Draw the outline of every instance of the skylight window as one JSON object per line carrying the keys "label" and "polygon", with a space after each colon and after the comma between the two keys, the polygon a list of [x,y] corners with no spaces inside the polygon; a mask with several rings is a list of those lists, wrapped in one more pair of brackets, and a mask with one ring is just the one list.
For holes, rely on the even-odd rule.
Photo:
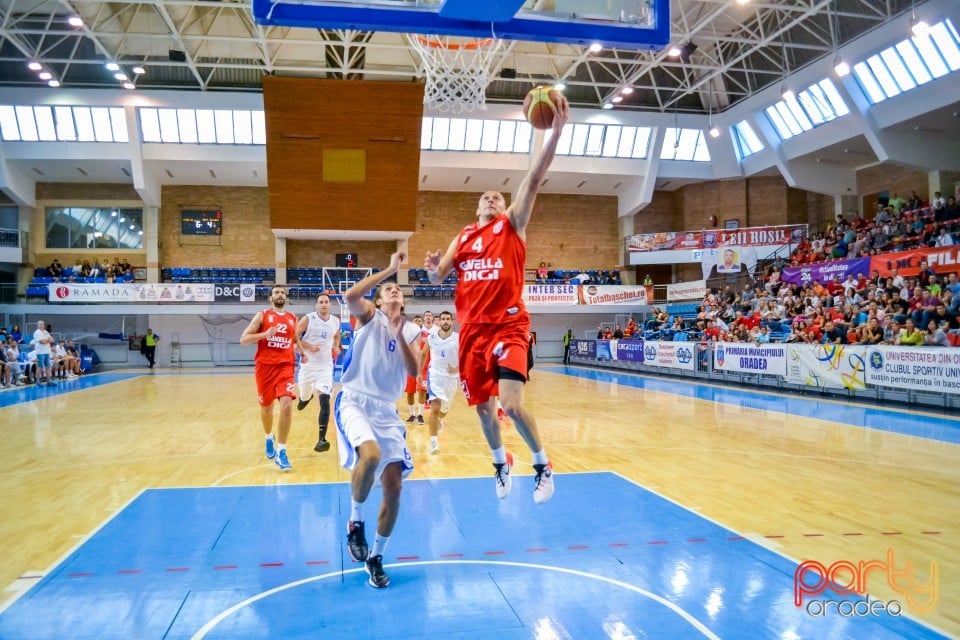
{"label": "skylight window", "polygon": [[781,100],[766,109],[766,114],[781,138],[786,140],[827,122],[848,114],[849,110],[830,79],[825,79],[804,89],[788,100]]}
{"label": "skylight window", "polygon": [[741,160],[764,149],[764,146],[748,122],[745,120],[740,122],[733,127],[733,137],[736,151],[738,156]]}
{"label": "skylight window", "polygon": [[709,162],[710,159],[703,130],[696,129],[686,129],[666,128],[664,140],[660,155],[661,159],[670,160],[704,162]]}
{"label": "skylight window", "polygon": [[162,109],[140,108],[139,113],[143,141],[149,143],[265,145],[266,141],[264,112],[260,110]]}

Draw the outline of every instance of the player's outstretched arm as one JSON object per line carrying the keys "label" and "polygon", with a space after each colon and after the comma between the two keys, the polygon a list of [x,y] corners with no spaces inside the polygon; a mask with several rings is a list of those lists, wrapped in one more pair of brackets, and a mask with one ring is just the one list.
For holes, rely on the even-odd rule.
{"label": "player's outstretched arm", "polygon": [[343,298],[346,303],[351,314],[356,317],[359,324],[366,324],[375,314],[376,308],[372,302],[363,297],[391,276],[397,273],[400,265],[407,256],[401,252],[395,252],[391,257],[389,266],[380,272],[373,273],[356,283],[343,294]]}
{"label": "player's outstretched arm", "polygon": [[459,242],[459,234],[451,242],[448,246],[446,253],[441,256],[440,251],[432,252],[427,252],[423,267],[428,271],[428,278],[432,285],[440,285],[453,268],[456,250]]}
{"label": "player's outstretched arm", "polygon": [[410,343],[407,341],[404,335],[404,329],[407,321],[401,313],[389,320],[389,329],[396,339],[398,347],[407,375],[414,378],[419,376],[421,366],[418,355],[414,349],[413,344],[419,340],[419,334],[415,334]]}
{"label": "player's outstretched arm", "polygon": [[509,207],[507,213],[515,230],[522,236],[529,221],[537,193],[555,156],[557,146],[563,127],[569,117],[569,105],[565,97],[561,96],[557,106],[550,137],[544,144],[532,165],[519,189],[517,198]]}

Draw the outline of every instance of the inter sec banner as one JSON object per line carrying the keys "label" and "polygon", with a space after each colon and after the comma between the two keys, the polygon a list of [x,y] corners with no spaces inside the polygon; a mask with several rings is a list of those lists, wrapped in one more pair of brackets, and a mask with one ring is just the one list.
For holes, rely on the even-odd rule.
{"label": "inter sec banner", "polygon": [[940,347],[904,347],[892,346],[872,346],[867,349],[866,364],[866,379],[867,383],[885,387],[904,388],[940,393],[960,394],[960,349]]}
{"label": "inter sec banner", "polygon": [[667,301],[674,301],[691,300],[698,299],[702,300],[706,295],[707,289],[705,280],[698,280],[689,282],[667,285]]}
{"label": "inter sec banner", "polygon": [[552,285],[538,285],[525,285],[523,293],[523,298],[525,305],[529,306],[544,305],[576,305],[578,301],[577,285],[568,284]]}
{"label": "inter sec banner", "polygon": [[690,370],[694,370],[695,364],[694,354],[698,344],[691,342],[677,342],[645,341],[643,351],[645,365]]}
{"label": "inter sec banner", "polygon": [[786,344],[773,344],[733,343],[719,342],[714,344],[714,369],[719,370],[785,376],[787,368]]}
{"label": "inter sec banner", "polygon": [[787,283],[802,285],[811,284],[815,281],[826,284],[832,281],[835,276],[839,276],[842,283],[848,275],[858,276],[858,274],[869,275],[871,270],[871,257],[818,263],[797,267],[785,267],[781,274],[781,280]]}
{"label": "inter sec banner", "polygon": [[859,390],[866,389],[865,365],[866,359],[866,346],[856,345],[826,344],[819,345],[787,344],[787,365],[786,380],[791,383],[820,388]]}
{"label": "inter sec banner", "polygon": [[597,305],[620,304],[643,305],[648,304],[648,292],[645,286],[595,285],[581,285],[578,292],[579,303],[583,305]]}

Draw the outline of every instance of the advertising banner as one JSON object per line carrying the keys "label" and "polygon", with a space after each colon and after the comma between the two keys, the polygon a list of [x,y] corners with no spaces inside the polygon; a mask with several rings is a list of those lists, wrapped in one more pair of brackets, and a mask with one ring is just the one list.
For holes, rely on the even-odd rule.
{"label": "advertising banner", "polygon": [[757,262],[757,253],[754,247],[725,246],[720,248],[706,249],[702,252],[701,263],[704,280],[711,280],[719,277],[730,276],[746,276],[754,272]]}
{"label": "advertising banner", "polygon": [[960,265],[960,245],[935,248],[919,248],[914,250],[882,254],[871,259],[871,268],[877,270],[882,277],[890,276],[892,269],[896,268],[901,276],[915,276],[919,274],[922,261],[926,261],[929,267],[939,274],[957,270]]}
{"label": "advertising banner", "polygon": [[613,360],[612,354],[611,345],[611,340],[597,340],[595,343],[595,358],[598,360]]}
{"label": "advertising banner", "polygon": [[137,284],[137,301],[144,302],[214,302],[214,289],[216,285],[195,283],[169,284],[153,283],[149,284]]}
{"label": "advertising banner", "polygon": [[841,281],[845,281],[848,274],[869,276],[871,270],[871,257],[811,264],[799,267],[785,267],[781,274],[781,280],[787,283],[800,285],[811,284],[815,281],[826,284],[832,281],[835,276],[839,276]]}
{"label": "advertising banner", "polygon": [[873,346],[868,348],[866,359],[866,383],[886,387],[916,389],[930,392],[960,394],[960,349],[939,347],[904,347],[892,346]]}
{"label": "advertising banner", "polygon": [[688,370],[693,371],[695,366],[694,351],[697,343],[685,342],[675,342],[645,341],[644,346],[644,363],[649,366],[655,366]]}
{"label": "advertising banner", "polygon": [[751,343],[722,343],[714,343],[714,366],[715,370],[785,376],[787,368],[786,344],[764,344],[758,345]]}
{"label": "advertising banner", "polygon": [[644,305],[648,304],[648,292],[645,286],[593,285],[583,285],[579,287],[579,303],[583,305],[600,305],[619,304]]}
{"label": "advertising banner", "polygon": [[706,294],[706,280],[698,280],[689,282],[667,285],[667,301],[702,300]]}
{"label": "advertising banner", "polygon": [[136,285],[127,283],[107,284],[66,283],[53,283],[48,286],[48,300],[52,302],[138,302]]}
{"label": "advertising banner", "polygon": [[523,299],[526,306],[547,305],[576,305],[578,301],[577,285],[568,284],[550,285],[525,285],[523,295]]}
{"label": "advertising banner", "polygon": [[611,349],[613,357],[619,361],[630,362],[642,364],[644,361],[644,340],[620,340],[614,341],[615,347]]}
{"label": "advertising banner", "polygon": [[644,252],[670,250],[706,249],[729,246],[745,247],[776,246],[799,243],[806,236],[806,225],[783,225],[785,226],[751,227],[729,230],[711,230],[680,232],[670,232],[635,234],[629,237],[627,243],[630,252]]}
{"label": "advertising banner", "polygon": [[214,298],[216,302],[253,302],[255,298],[255,288],[253,284],[218,284],[212,285],[214,292]]}
{"label": "advertising banner", "polygon": [[860,390],[866,388],[865,366],[866,360],[866,347],[859,345],[847,345],[829,344],[821,345],[787,344],[787,372],[785,378],[790,383],[821,388]]}
{"label": "advertising banner", "polygon": [[571,355],[586,358],[592,359],[596,357],[596,344],[594,340],[571,340]]}

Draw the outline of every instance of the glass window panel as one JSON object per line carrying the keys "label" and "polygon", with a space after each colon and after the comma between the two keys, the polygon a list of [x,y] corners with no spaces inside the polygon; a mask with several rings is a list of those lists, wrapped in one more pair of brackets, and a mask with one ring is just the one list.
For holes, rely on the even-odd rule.
{"label": "glass window panel", "polygon": [[125,113],[124,108],[110,108],[110,116],[113,134],[113,138],[114,142],[129,142]]}
{"label": "glass window panel", "polygon": [[882,60],[877,54],[867,59],[867,63],[884,93],[889,98],[900,94],[901,92],[899,88],[896,84]]}
{"label": "glass window panel", "polygon": [[865,63],[861,62],[854,65],[854,72],[860,82],[862,87],[873,104],[876,104],[886,99],[886,96],[874,78],[872,73],[869,68]]}
{"label": "glass window panel", "polygon": [[421,139],[421,149],[430,150],[430,142],[432,138],[432,118],[428,117],[424,117],[422,122]]}
{"label": "glass window panel", "polygon": [[908,39],[901,42],[896,45],[896,49],[900,54],[908,70],[912,75],[918,84],[924,84],[930,81],[932,78],[925,64],[920,58],[912,41]]}
{"label": "glass window panel", "polygon": [[266,145],[265,122],[265,118],[264,111],[260,110],[255,110],[251,112],[252,130],[252,138],[253,144],[262,145]]}
{"label": "glass window panel", "polygon": [[642,127],[637,129],[633,147],[630,158],[646,158],[648,154],[650,134],[651,130],[645,127]]}
{"label": "glass window panel", "polygon": [[53,107],[53,116],[57,123],[57,140],[61,140],[65,142],[75,141],[77,138],[77,129],[73,124],[73,107]]}
{"label": "glass window panel", "polygon": [[601,154],[603,141],[604,125],[590,125],[586,146],[586,155],[591,156],[598,156]]}
{"label": "glass window panel", "polygon": [[791,114],[795,117],[801,128],[805,131],[811,129],[813,126],[809,118],[803,110],[799,103],[795,95],[793,98],[784,101]]}
{"label": "glass window panel", "polygon": [[216,138],[217,143],[222,144],[234,144],[233,112],[229,110],[214,110]]}
{"label": "glass window panel", "polygon": [[698,162],[710,162],[710,157],[706,136],[702,130],[696,130],[697,138],[696,145],[692,160]]}
{"label": "glass window panel", "polygon": [[791,134],[790,137],[798,135],[803,132],[803,130],[784,101],[780,101],[774,105],[787,127]]}
{"label": "glass window panel", "polygon": [[583,124],[575,124],[573,127],[573,131],[571,139],[570,155],[579,156],[585,155],[586,142],[589,129],[589,125]]}
{"label": "glass window panel", "polygon": [[916,83],[907,70],[902,60],[894,48],[888,48],[880,53],[881,58],[892,75],[898,86],[903,91],[907,91],[916,87]]}
{"label": "glass window panel", "polygon": [[960,49],[943,22],[933,25],[930,31],[930,36],[938,48],[950,69],[955,71],[960,68]]}
{"label": "glass window panel", "polygon": [[38,135],[32,107],[28,106],[17,106],[15,108],[21,136],[22,140],[27,141],[38,141]]}
{"label": "glass window panel", "polygon": [[622,128],[619,142],[616,153],[617,157],[626,158],[634,157],[633,152],[634,144],[637,131],[637,127],[627,126]]}
{"label": "glass window panel", "polygon": [[89,107],[73,107],[73,114],[77,132],[77,140],[83,142],[94,141],[95,137],[91,115]]}
{"label": "glass window panel", "polygon": [[14,107],[6,105],[0,107],[0,135],[4,140],[13,141],[21,140]]}
{"label": "glass window panel", "polygon": [[234,139],[236,144],[252,144],[252,129],[250,111],[246,110],[236,110],[233,112],[234,126]]}
{"label": "glass window panel", "polygon": [[113,140],[112,126],[110,122],[109,108],[95,107],[90,109],[93,122],[95,138],[97,142],[109,142]]}
{"label": "glass window panel", "polygon": [[531,125],[527,121],[522,121],[517,124],[513,151],[517,153],[529,153],[531,145],[532,133],[533,130]]}
{"label": "glass window panel", "polygon": [[954,40],[956,42],[960,43],[960,36],[951,20],[948,18],[943,21],[943,23],[950,34]]}
{"label": "glass window panel", "polygon": [[683,160],[692,160],[695,155],[696,149],[699,139],[702,135],[702,131],[695,129],[682,129],[680,139],[680,147],[678,151],[678,159]]}
{"label": "glass window panel", "polygon": [[[571,143],[573,127],[571,126],[565,126],[561,131],[560,137],[557,143],[557,154],[564,155],[570,155]],[[553,134],[552,129],[545,134],[548,136]]]}
{"label": "glass window panel", "polygon": [[484,120],[481,142],[481,150],[492,152],[496,151],[497,147],[499,126],[499,122],[495,120]]}
{"label": "glass window panel", "polygon": [[47,106],[37,106],[33,109],[38,132],[38,136],[41,141],[56,141],[57,137],[53,117],[53,113],[51,107]]}
{"label": "glass window panel", "polygon": [[675,159],[680,142],[679,134],[679,130],[675,128],[667,128],[665,132],[664,139],[661,151],[661,159]]}
{"label": "glass window panel", "polygon": [[455,118],[449,120],[449,129],[447,147],[450,150],[460,151],[464,150],[466,131],[466,126],[467,120],[462,118]]}
{"label": "glass window panel", "polygon": [[158,112],[160,124],[161,138],[162,142],[167,143],[177,143],[181,142],[179,135],[179,127],[176,109],[159,109]]}
{"label": "glass window panel", "polygon": [[471,119],[467,121],[464,149],[468,151],[477,151],[480,149],[482,137],[483,123],[481,120]]}
{"label": "glass window panel", "polygon": [[505,120],[500,122],[499,127],[499,133],[497,147],[498,152],[511,152],[513,147],[516,125],[515,121]]}
{"label": "glass window panel", "polygon": [[617,155],[617,151],[619,144],[621,132],[621,127],[617,125],[607,125],[606,128],[601,155],[605,157],[614,157]]}
{"label": "glass window panel", "polygon": [[824,79],[817,85],[824,93],[834,113],[838,116],[848,115],[849,109],[840,95],[832,81],[828,79]]}
{"label": "glass window panel", "polygon": [[769,106],[765,111],[770,121],[773,125],[782,140],[786,140],[792,137],[793,135],[791,131],[780,115],[775,106]]}
{"label": "glass window panel", "polygon": [[198,137],[198,142],[202,144],[207,143],[217,143],[217,135],[214,114],[213,110],[197,110],[196,114]]}
{"label": "glass window panel", "polygon": [[735,127],[738,133],[745,144],[748,151],[748,155],[761,151],[764,147],[764,146],[750,124],[746,121],[743,121]]}
{"label": "glass window panel", "polygon": [[[47,208],[45,212],[46,248],[100,249],[105,248],[117,248],[142,249],[142,236],[138,234],[142,227],[142,209],[118,209],[118,216],[112,216],[110,208],[70,207],[68,208]],[[125,222],[119,225],[117,221],[124,216]]]}
{"label": "glass window panel", "polygon": [[809,116],[810,121],[814,124],[821,124],[828,120],[826,116],[817,105],[812,95],[809,91],[801,91],[797,97],[800,104]]}
{"label": "glass window panel", "polygon": [[447,150],[448,146],[450,118],[434,118],[430,148],[434,150]]}
{"label": "glass window panel", "polygon": [[[139,112],[142,136],[144,142],[149,143],[161,142],[160,128],[157,110],[152,108],[140,108]],[[77,118],[79,128],[80,117]],[[77,108],[74,113],[77,114]]]}
{"label": "glass window panel", "polygon": [[194,144],[198,142],[197,135],[196,117],[194,109],[176,109],[176,115],[177,127],[179,142]]}

